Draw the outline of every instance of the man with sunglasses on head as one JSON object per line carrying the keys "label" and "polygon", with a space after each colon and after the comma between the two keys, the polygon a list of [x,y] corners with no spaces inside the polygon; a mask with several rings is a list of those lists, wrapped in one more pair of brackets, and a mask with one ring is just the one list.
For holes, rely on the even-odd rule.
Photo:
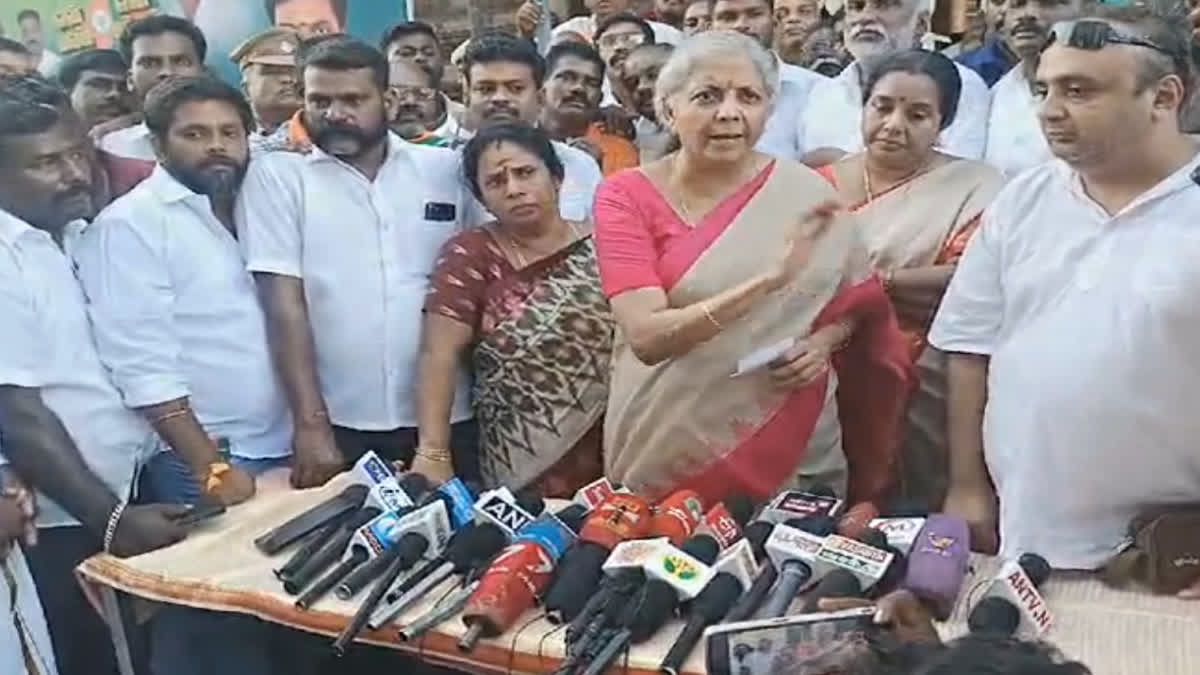
{"label": "man with sunglasses on head", "polygon": [[1010,0],[1001,30],[1001,39],[1021,60],[993,86],[986,150],[983,158],[1010,178],[1023,170],[1050,160],[1052,156],[1041,130],[1031,84],[1035,78],[1039,57],[1050,36],[1050,28],[1057,22],[1079,17],[1089,0]]}
{"label": "man with sunglasses on head", "polygon": [[[973,546],[1009,557],[1036,550],[1058,569],[1097,569],[1121,550],[1130,521],[1145,508],[1200,502],[1200,455],[1194,448],[1200,425],[1191,393],[1200,377],[1200,266],[1200,239],[1195,232],[1200,205],[1200,144],[1180,130],[1180,113],[1195,81],[1188,58],[1190,40],[1183,16],[1159,17],[1144,8],[1096,8],[1090,18],[1056,24],[1037,70],[1034,85],[1042,128],[1056,160],[1021,174],[998,195],[967,248],[932,327],[930,343],[949,354],[948,427],[951,483],[944,510],[969,521]],[[1182,596],[1200,598],[1200,584]]]}

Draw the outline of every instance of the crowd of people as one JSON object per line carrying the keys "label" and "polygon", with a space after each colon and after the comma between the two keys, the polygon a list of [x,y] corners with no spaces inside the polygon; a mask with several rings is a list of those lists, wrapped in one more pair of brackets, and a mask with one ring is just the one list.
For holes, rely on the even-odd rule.
{"label": "crowd of people", "polygon": [[[416,21],[389,28],[377,47],[348,36],[276,28],[250,38],[230,55],[242,72],[241,89],[208,74],[206,36],[186,19],[157,14],[126,25],[117,50],[87,49],[52,64],[24,43],[0,38],[0,542],[8,551],[0,591],[0,673],[115,673],[111,636],[74,581],[73,568],[95,553],[135,556],[185,539],[182,517],[204,499],[232,506],[252,498],[262,475],[286,470],[295,489],[320,486],[370,450],[436,482],[455,477],[563,498],[602,475],[652,499],[686,487],[711,503],[737,493],[762,500],[783,488],[827,485],[851,501],[885,505],[898,496],[967,519],[976,551],[1009,556],[1036,550],[1058,569],[1097,569],[1122,550],[1129,522],[1146,507],[1200,502],[1199,429],[1187,394],[1200,378],[1196,215],[1200,210],[1200,149],[1195,86],[1200,12],[1180,8],[1096,5],[1087,0],[988,0],[981,45],[951,57],[918,47],[930,17],[919,0],[849,0],[836,18],[808,0],[659,0],[648,17],[630,13],[627,0],[588,0],[590,14],[561,21],[539,51],[537,2],[517,11],[517,34],[479,34],[448,58],[433,27]],[[274,673],[280,637],[249,618],[168,606],[146,624],[148,673]],[[898,672],[961,673],[982,654],[1052,667],[1050,652],[978,641],[929,653]],[[443,77],[452,58],[461,74],[461,101]]]}

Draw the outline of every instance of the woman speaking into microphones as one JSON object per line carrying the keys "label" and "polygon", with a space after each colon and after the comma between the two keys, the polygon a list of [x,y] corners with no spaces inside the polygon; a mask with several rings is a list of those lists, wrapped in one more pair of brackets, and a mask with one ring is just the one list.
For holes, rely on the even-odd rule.
{"label": "woman speaking into microphones", "polygon": [[657,161],[613,176],[599,188],[595,207],[597,251],[601,280],[618,325],[604,431],[606,476],[653,500],[680,489],[694,490],[709,504],[738,492],[762,500],[788,484],[830,483],[857,502],[879,498],[891,484],[896,432],[912,380],[910,360],[882,284],[872,275],[854,221],[838,209],[835,192],[819,175],[800,165],[755,151],[772,106],[779,75],[775,58],[751,38],[719,31],[699,34],[679,46],[661,70],[656,95],[658,118],[678,136],[680,150]]}

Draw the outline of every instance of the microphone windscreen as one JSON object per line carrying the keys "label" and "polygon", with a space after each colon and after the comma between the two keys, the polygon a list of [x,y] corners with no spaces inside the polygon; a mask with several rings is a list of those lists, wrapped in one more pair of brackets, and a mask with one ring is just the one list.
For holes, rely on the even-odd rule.
{"label": "microphone windscreen", "polygon": [[610,551],[597,543],[582,541],[567,551],[557,571],[557,575],[544,598],[545,609],[553,616],[559,616],[564,619],[571,620],[580,613],[590,597],[594,593],[599,582],[603,565]]}
{"label": "microphone windscreen", "polygon": [[840,568],[829,572],[806,597],[804,609],[805,614],[819,611],[819,601],[826,598],[857,598],[862,596],[863,592],[862,585],[858,578],[848,571]]}
{"label": "microphone windscreen", "polygon": [[819,537],[824,537],[834,533],[836,530],[836,520],[830,516],[822,514],[814,514],[801,518],[796,518],[788,520],[785,524],[809,533]]}
{"label": "microphone windscreen", "polygon": [[968,626],[971,632],[975,633],[994,634],[1009,636],[1014,634],[1020,622],[1020,614],[1018,608],[1006,599],[994,596],[989,596],[980,601],[971,612],[968,618]]}
{"label": "microphone windscreen", "polygon": [[739,527],[746,528],[755,510],[754,504],[750,497],[741,494],[729,496],[724,502],[726,508]]}
{"label": "microphone windscreen", "polygon": [[1027,553],[1020,556],[1018,563],[1035,587],[1039,587],[1047,580],[1051,573],[1051,567],[1047,561],[1040,555],[1033,553]]}
{"label": "microphone windscreen", "polygon": [[856,538],[860,542],[881,550],[886,550],[889,546],[888,538],[880,529],[867,527],[863,529]]}
{"label": "microphone windscreen", "polygon": [[453,564],[456,572],[462,572],[500,551],[507,544],[507,538],[502,530],[491,522],[477,525],[464,533],[462,538],[452,542],[445,554],[447,560]]}
{"label": "microphone windscreen", "polygon": [[665,626],[673,615],[678,604],[678,596],[676,590],[668,583],[656,579],[647,582],[627,606],[627,610],[623,616],[624,622],[629,628],[632,642],[639,643],[646,641]]}
{"label": "microphone windscreen", "polygon": [[555,516],[574,533],[578,534],[588,514],[588,508],[581,504],[573,504],[557,512]]}
{"label": "microphone windscreen", "polygon": [[398,478],[398,484],[410,498],[415,502],[419,500],[432,487],[427,477],[419,473],[410,472],[403,475]]}
{"label": "microphone windscreen", "polygon": [[715,623],[721,621],[733,606],[742,593],[742,584],[734,575],[725,572],[721,572],[714,576],[697,597],[692,601],[691,608],[693,615],[698,615],[709,623]]}
{"label": "microphone windscreen", "polygon": [[771,534],[774,528],[774,524],[768,521],[763,521],[759,520],[750,524],[745,528],[744,537],[749,543],[754,553],[756,560],[760,561],[766,556],[765,545]]}
{"label": "microphone windscreen", "polygon": [[515,496],[516,505],[520,507],[536,519],[545,509],[545,503],[542,497],[532,488],[526,488],[517,492]]}
{"label": "microphone windscreen", "polygon": [[719,544],[714,538],[709,535],[696,535],[687,540],[681,548],[685,552],[706,565],[711,565],[715,562],[720,550]]}

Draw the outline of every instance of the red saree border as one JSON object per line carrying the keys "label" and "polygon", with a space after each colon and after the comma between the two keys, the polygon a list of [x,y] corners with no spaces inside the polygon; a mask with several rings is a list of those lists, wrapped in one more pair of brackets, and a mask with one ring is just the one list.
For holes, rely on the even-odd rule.
{"label": "red saree border", "polygon": [[743,209],[760,191],[772,174],[777,164],[772,159],[756,176],[716,206],[693,227],[689,226],[679,215],[675,207],[653,181],[641,170],[635,172],[639,179],[643,181],[654,196],[679,223],[690,229],[689,233],[668,244],[660,256],[658,266],[664,290],[669,290],[674,287],[701,256],[735,221]]}

